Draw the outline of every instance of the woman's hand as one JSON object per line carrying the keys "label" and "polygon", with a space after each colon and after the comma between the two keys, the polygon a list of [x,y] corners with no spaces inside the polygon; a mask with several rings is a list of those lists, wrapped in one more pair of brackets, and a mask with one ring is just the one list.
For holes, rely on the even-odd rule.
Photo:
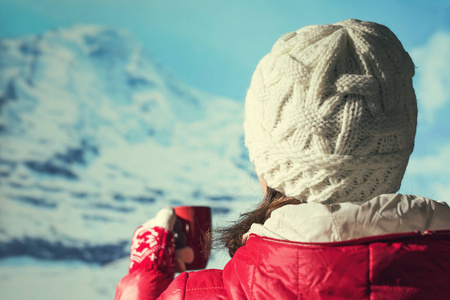
{"label": "woman's hand", "polygon": [[186,269],[185,264],[193,261],[194,257],[194,253],[191,247],[186,246],[186,238],[181,229],[181,224],[178,220],[171,206],[160,210],[155,217],[146,222],[135,231],[132,243],[130,259],[130,272],[136,269],[149,268],[147,269],[158,268],[168,273],[177,272],[182,272]]}

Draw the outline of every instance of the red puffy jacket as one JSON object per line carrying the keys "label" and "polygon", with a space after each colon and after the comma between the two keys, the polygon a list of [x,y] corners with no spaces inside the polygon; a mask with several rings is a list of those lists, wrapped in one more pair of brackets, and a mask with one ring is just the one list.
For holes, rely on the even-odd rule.
{"label": "red puffy jacket", "polygon": [[154,269],[136,271],[126,276],[118,286],[116,299],[156,299],[162,290],[166,290],[160,295],[160,299],[450,299],[450,231],[438,231],[438,232],[395,234],[334,243],[305,243],[284,241],[252,235],[245,246],[241,247],[223,270],[208,270],[182,273],[167,287],[170,281],[166,274]]}

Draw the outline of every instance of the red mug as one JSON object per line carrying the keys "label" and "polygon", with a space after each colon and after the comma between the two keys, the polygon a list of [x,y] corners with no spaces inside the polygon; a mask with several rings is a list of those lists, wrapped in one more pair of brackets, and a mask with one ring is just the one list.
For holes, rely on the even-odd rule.
{"label": "red mug", "polygon": [[175,214],[177,215],[177,219],[181,222],[181,230],[186,236],[186,244],[194,250],[194,259],[192,263],[186,263],[186,270],[196,270],[205,268],[210,254],[210,247],[207,247],[205,238],[207,234],[210,234],[211,230],[211,211],[210,207],[198,206],[179,206],[174,208]]}

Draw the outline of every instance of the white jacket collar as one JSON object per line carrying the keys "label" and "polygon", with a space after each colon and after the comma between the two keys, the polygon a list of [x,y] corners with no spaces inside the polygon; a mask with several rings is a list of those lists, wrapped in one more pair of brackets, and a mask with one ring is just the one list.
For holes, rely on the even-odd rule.
{"label": "white jacket collar", "polygon": [[428,230],[450,229],[450,207],[444,202],[438,202],[424,197],[396,194],[387,194],[378,196],[367,202],[348,202],[333,204],[307,203],[298,205],[286,205],[274,211],[264,224],[253,224],[248,233],[244,235],[244,242],[253,233],[259,235],[284,240],[307,242],[331,242],[349,240],[364,237],[394,233],[411,232],[417,230],[423,231]]}

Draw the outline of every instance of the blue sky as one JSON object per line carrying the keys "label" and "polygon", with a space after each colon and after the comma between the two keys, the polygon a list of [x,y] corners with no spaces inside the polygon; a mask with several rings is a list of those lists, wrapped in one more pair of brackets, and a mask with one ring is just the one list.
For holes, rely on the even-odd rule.
{"label": "blue sky", "polygon": [[288,1],[259,1],[255,0],[225,1],[196,0],[192,1],[118,0],[43,0],[39,1],[21,0],[8,1],[0,0],[0,37],[37,33],[53,28],[81,23],[96,24],[104,24],[129,30],[143,43],[153,56],[180,78],[189,84],[207,91],[236,99],[243,99],[254,68],[261,57],[270,50],[271,45],[284,33],[295,30],[306,25],[331,23],[349,18],[355,18],[378,22],[386,25],[395,31],[407,50],[425,44],[432,34],[440,30],[450,31],[450,0],[427,0],[334,1],[330,0]]}
{"label": "blue sky", "polygon": [[419,103],[419,125],[415,150],[401,192],[423,194],[430,197],[450,198],[450,164],[448,159],[450,151],[450,62],[450,0],[388,0],[370,1],[366,0],[352,1],[345,0],[273,1],[241,0],[216,1],[206,0],[178,1],[132,0],[128,1],[110,0],[43,0],[39,1],[23,0],[6,1],[0,0],[0,38],[38,33],[54,28],[70,26],[76,24],[102,24],[128,30],[141,41],[154,58],[187,84],[210,93],[243,101],[253,71],[260,58],[269,51],[273,43],[283,34],[307,25],[331,23],[349,18],[355,18],[378,22],[388,26],[397,35],[413,58],[417,67],[414,81]]}

